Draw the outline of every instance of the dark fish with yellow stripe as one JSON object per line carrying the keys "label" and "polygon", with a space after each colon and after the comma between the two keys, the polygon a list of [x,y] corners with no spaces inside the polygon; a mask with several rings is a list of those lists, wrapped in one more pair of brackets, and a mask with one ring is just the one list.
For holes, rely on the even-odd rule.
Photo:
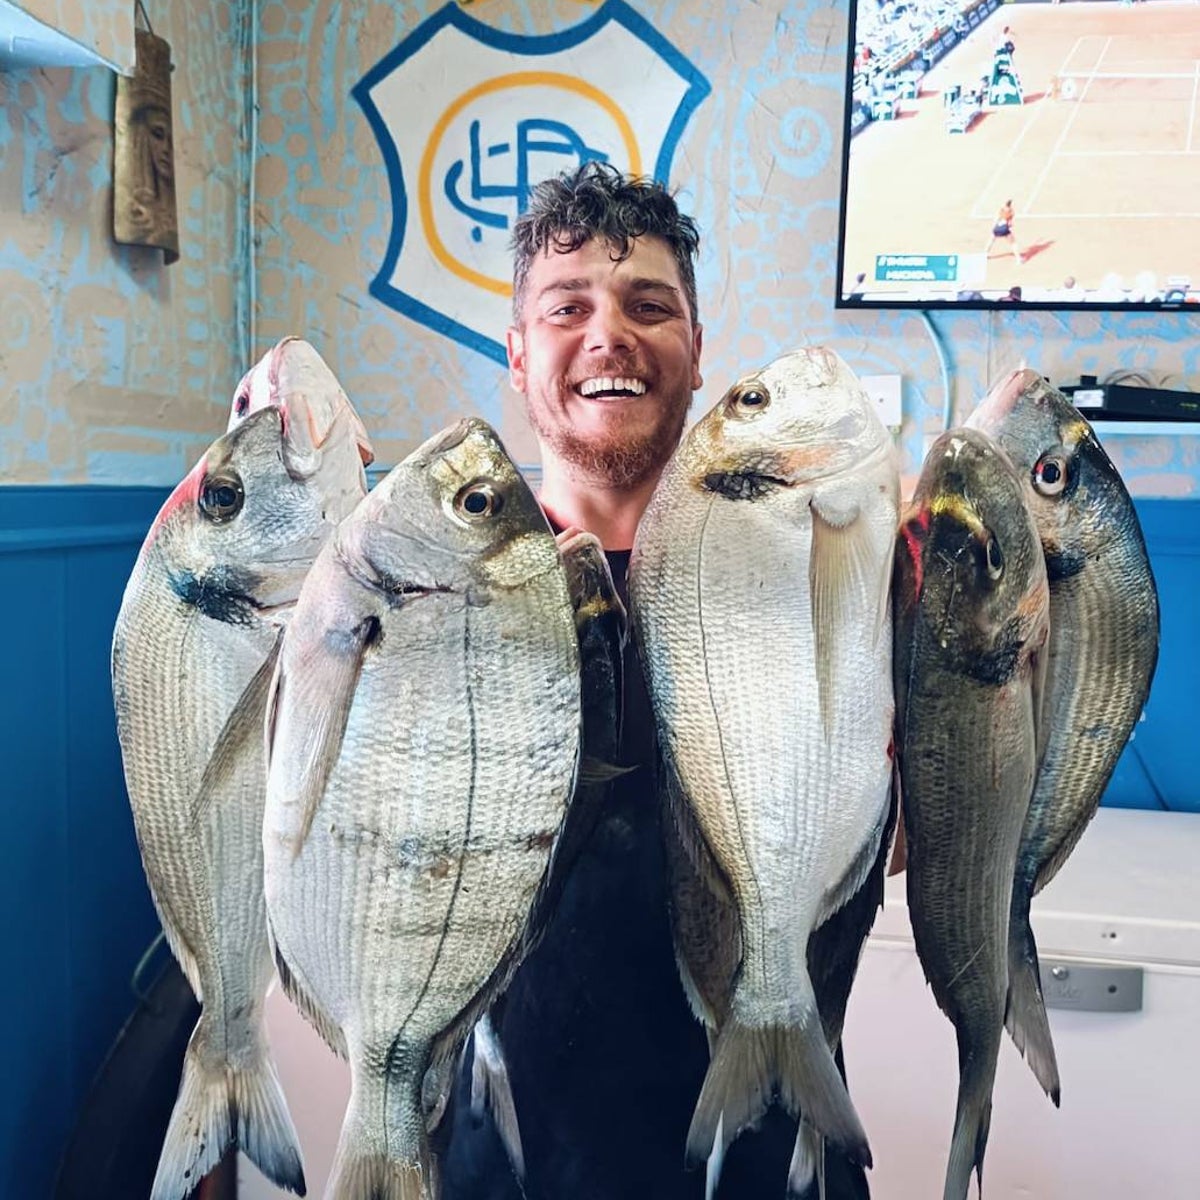
{"label": "dark fish with yellow stripe", "polygon": [[1017,851],[1036,773],[1049,610],[1046,572],[1036,531],[1026,506],[1026,485],[1003,453],[981,432],[961,429],[945,432],[931,449],[898,537],[894,589],[897,744],[907,848],[907,896],[917,952],[938,1004],[956,1027],[959,1061],[958,1101],[943,1200],[965,1200],[973,1168],[981,1178],[991,1112],[991,1094],[1004,1023],[1007,988],[1007,932]]}

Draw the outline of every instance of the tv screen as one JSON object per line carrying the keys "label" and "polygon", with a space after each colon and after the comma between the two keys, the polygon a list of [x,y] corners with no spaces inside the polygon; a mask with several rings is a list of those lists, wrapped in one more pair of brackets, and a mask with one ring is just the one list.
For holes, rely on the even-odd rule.
{"label": "tv screen", "polygon": [[837,307],[1155,309],[1200,309],[1200,18],[1194,0],[1055,2],[983,0],[851,0]]}

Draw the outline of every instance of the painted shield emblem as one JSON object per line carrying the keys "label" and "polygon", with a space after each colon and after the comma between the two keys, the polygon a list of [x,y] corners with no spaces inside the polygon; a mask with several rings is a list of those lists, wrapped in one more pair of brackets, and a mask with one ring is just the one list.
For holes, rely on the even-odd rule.
{"label": "painted shield emblem", "polygon": [[369,290],[377,299],[407,316],[504,364],[503,334],[511,315],[511,228],[536,182],[595,158],[666,183],[677,142],[694,108],[710,91],[708,83],[684,57],[622,0],[610,0],[585,21],[554,35],[532,37],[502,33],[465,15],[453,1],[424,21],[352,89],[379,141],[391,186],[393,225],[385,259]]}

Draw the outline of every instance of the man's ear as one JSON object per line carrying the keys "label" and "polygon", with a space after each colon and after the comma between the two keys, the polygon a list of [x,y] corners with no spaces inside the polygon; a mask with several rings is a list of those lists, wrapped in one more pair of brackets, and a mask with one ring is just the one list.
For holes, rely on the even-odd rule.
{"label": "man's ear", "polygon": [[692,374],[691,387],[694,392],[702,387],[703,381],[700,369],[700,364],[702,348],[703,328],[698,323],[694,328],[693,335],[692,358]]}
{"label": "man's ear", "polygon": [[506,332],[506,345],[509,368],[510,384],[518,392],[524,394],[526,389],[526,365],[523,332],[515,326],[509,326]]}

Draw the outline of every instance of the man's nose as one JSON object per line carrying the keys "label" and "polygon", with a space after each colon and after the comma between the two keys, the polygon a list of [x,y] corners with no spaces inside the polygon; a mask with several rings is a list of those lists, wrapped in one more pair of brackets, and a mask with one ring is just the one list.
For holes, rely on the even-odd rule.
{"label": "man's nose", "polygon": [[595,306],[589,319],[586,331],[586,349],[598,353],[627,352],[633,349],[636,343],[636,331],[633,323],[621,305],[616,303],[602,303]]}

